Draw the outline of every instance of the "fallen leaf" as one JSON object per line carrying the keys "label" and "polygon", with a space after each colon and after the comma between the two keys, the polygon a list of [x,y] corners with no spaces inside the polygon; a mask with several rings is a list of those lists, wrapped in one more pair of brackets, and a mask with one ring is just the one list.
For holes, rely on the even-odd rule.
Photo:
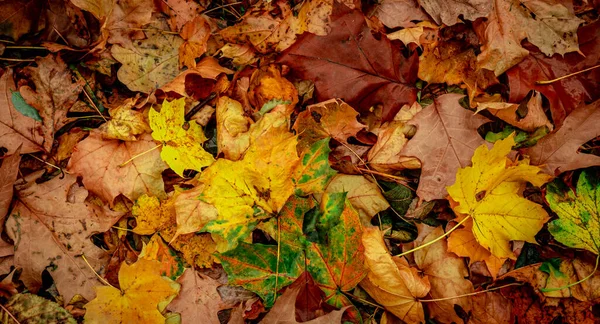
{"label": "fallen leaf", "polygon": [[0,27],[2,31],[2,35],[12,38],[12,40],[17,41],[25,34],[38,32],[42,29],[43,25],[40,20],[43,20],[44,7],[42,1],[31,0],[26,1],[11,1],[0,3]]}
{"label": "fallen leaf", "polygon": [[22,145],[21,150],[22,154],[41,151],[44,140],[41,131],[42,124],[29,117],[24,116],[16,110],[12,102],[12,94],[16,89],[13,77],[13,69],[7,69],[0,79],[0,146],[4,147],[8,150],[7,154],[13,154],[18,147]]}
{"label": "fallen leaf", "polygon": [[136,141],[138,136],[145,133],[149,133],[151,130],[142,111],[140,111],[133,109],[137,102],[137,97],[126,99],[123,104],[115,108],[109,110],[110,119],[99,127],[99,130],[103,133],[102,137],[106,139],[116,139],[126,141]]}
{"label": "fallen leaf", "polygon": [[485,292],[487,293],[478,294],[471,297],[473,305],[472,314],[468,323],[481,324],[493,324],[514,323],[514,316],[512,313],[512,306],[509,300],[497,292]]}
{"label": "fallen leaf", "polygon": [[218,153],[223,155],[224,158],[235,161],[239,160],[250,145],[250,137],[248,132],[253,122],[249,117],[245,116],[244,109],[239,102],[225,96],[218,99],[216,109],[217,131],[217,143]]}
{"label": "fallen leaf", "polygon": [[[287,289],[278,299],[273,307],[265,317],[263,318],[262,323],[271,324],[287,323],[292,324],[300,323],[296,320],[296,301],[300,292],[301,286]],[[342,322],[342,317],[349,305],[339,310],[336,310],[324,315],[309,321],[303,321],[301,323],[312,324],[325,324]]]}
{"label": "fallen leaf", "polygon": [[5,305],[3,310],[7,311],[11,314],[10,318],[23,323],[39,324],[46,323],[53,323],[76,324],[77,322],[69,312],[56,303],[36,295],[28,293],[16,294],[8,300]]}
{"label": "fallen leaf", "polygon": [[[459,296],[469,294],[473,292],[473,284],[468,280],[469,272],[462,258],[456,256],[452,253],[448,251],[448,244],[445,240],[441,240],[414,252],[415,263],[423,272],[427,277],[431,286],[429,293],[432,299],[443,299],[437,302],[425,303],[428,309],[431,317],[443,323],[460,323],[464,321],[459,317],[455,311],[456,305],[460,306],[467,313],[471,311],[472,305],[471,299],[467,298],[449,298],[455,296]],[[426,225],[419,224],[417,226],[419,230],[419,235],[415,241],[415,247],[423,245],[432,241],[444,235],[444,231],[442,227],[433,228]]]}
{"label": "fallen leaf", "polygon": [[[177,236],[175,240],[173,235],[167,235],[167,231],[160,234],[169,242],[174,249],[182,253],[184,259],[190,266],[194,266],[200,268],[211,268],[216,261],[214,255],[217,251],[217,244],[212,238],[210,233],[201,233],[199,234],[193,233]],[[172,230],[168,232],[169,234],[176,231]]]}
{"label": "fallen leaf", "polygon": [[280,110],[284,113],[291,114],[298,101],[298,92],[294,85],[289,81],[282,77],[280,67],[274,64],[270,64],[255,71],[251,76],[248,94],[249,102],[261,113],[266,113],[263,108],[271,102],[281,102],[285,109]]}
{"label": "fallen leaf", "polygon": [[[477,103],[477,112],[487,109],[491,114],[514,126],[529,132],[533,132],[539,127],[547,126],[550,131],[554,128],[546,116],[542,106],[542,96],[539,92],[534,91],[529,99],[525,102],[519,104],[500,102],[495,102]],[[526,116],[522,117],[520,115],[521,106],[526,108]]]}
{"label": "fallen leaf", "polygon": [[429,17],[415,0],[383,0],[376,6],[372,13],[372,15],[378,18],[386,27],[391,28],[403,27],[407,28],[416,26],[412,21],[424,21],[429,19]]}
{"label": "fallen leaf", "polygon": [[57,151],[55,155],[56,160],[63,161],[71,157],[75,147],[88,133],[79,128],[73,128],[68,132],[62,134],[58,139],[58,147]]}
{"label": "fallen leaf", "polygon": [[158,269],[161,276],[165,276],[173,280],[175,280],[181,276],[185,270],[184,265],[181,259],[163,240],[158,234],[154,234],[150,239],[147,244],[144,245],[138,257],[138,260],[158,261],[160,263],[155,267]]}
{"label": "fallen leaf", "polygon": [[84,319],[86,323],[100,323],[113,322],[124,323],[141,321],[145,323],[162,323],[166,320],[162,314],[167,306],[178,294],[180,290],[180,285],[168,278],[160,275],[160,262],[140,259],[132,265],[122,264],[119,273],[120,290],[110,286],[96,287],[97,297],[85,305],[86,311]]}
{"label": "fallen leaf", "polygon": [[474,115],[459,104],[460,94],[446,94],[435,99],[433,104],[424,109],[408,123],[417,126],[417,131],[414,137],[408,141],[401,152],[401,156],[418,158],[421,162],[422,168],[417,194],[422,199],[427,201],[445,198],[447,192],[445,187],[453,183],[457,169],[467,167],[474,151],[477,147],[485,142],[477,132],[477,128],[489,120],[481,116]]}
{"label": "fallen leaf", "polygon": [[[425,40],[431,32],[428,30],[436,30],[440,27],[428,21],[424,21],[419,23],[414,27],[409,27],[387,34],[388,39],[393,40],[399,40],[407,46],[411,43],[414,43],[420,46],[422,45],[423,41],[428,42],[429,40],[425,41]],[[422,38],[426,38],[423,40],[422,42]]]}
{"label": "fallen leaf", "polygon": [[331,150],[329,147],[330,138],[326,138],[316,142],[311,146],[309,150],[304,153],[300,159],[300,163],[292,175],[292,180],[295,187],[295,194],[301,196],[305,196],[310,194],[321,193],[325,191],[325,189],[337,172],[331,168],[329,161],[329,154]]}
{"label": "fallen leaf", "polygon": [[193,21],[201,13],[204,8],[198,3],[194,1],[186,0],[164,0],[164,8],[163,12],[169,14],[169,25],[172,31],[180,32],[185,25]]}
{"label": "fallen leaf", "polygon": [[175,211],[176,217],[177,228],[175,236],[191,233],[199,231],[209,222],[218,218],[218,212],[215,207],[197,198],[204,191],[204,186],[200,185],[192,189],[185,191],[183,191],[175,195],[173,205]]}
{"label": "fallen leaf", "polygon": [[194,68],[190,68],[178,74],[173,79],[173,75],[167,79],[167,83],[159,88],[166,93],[170,92],[174,92],[184,97],[188,95],[186,88],[186,78],[190,76],[196,75],[206,79],[216,80],[221,73],[230,74],[234,72],[219,65],[218,60],[212,57],[206,57],[196,64]]}
{"label": "fallen leaf", "polygon": [[172,203],[170,204],[166,202],[161,204],[160,200],[156,197],[149,196],[146,194],[142,194],[135,202],[131,210],[132,216],[134,216],[136,220],[136,226],[133,230],[134,233],[141,235],[151,235],[161,230],[166,228],[170,225],[170,221],[172,217]]}
{"label": "fallen leaf", "polygon": [[571,170],[599,165],[600,163],[600,157],[591,154],[587,154],[578,152],[579,147],[588,141],[595,138],[600,135],[598,128],[593,126],[600,117],[600,101],[596,101],[589,105],[580,107],[571,113],[564,121],[563,125],[555,132],[543,138],[533,147],[526,149],[524,152],[530,156],[532,164],[540,166],[545,172],[552,175]]}
{"label": "fallen leaf", "polygon": [[3,229],[3,225],[10,207],[13,196],[13,188],[18,175],[21,158],[20,152],[21,148],[19,147],[11,156],[5,157],[1,160],[0,173],[0,224],[2,224],[1,228]]}
{"label": "fallen leaf", "polygon": [[[183,171],[188,169],[200,171],[214,162],[214,157],[209,153],[205,151],[201,144],[207,140],[200,125],[193,121],[185,122],[185,99],[181,98],[170,102],[165,100],[159,112],[151,108],[149,114],[149,123],[152,130],[152,137],[163,144],[160,155],[163,161],[165,161],[173,171],[183,178]],[[183,127],[187,125],[188,129]]]}
{"label": "fallen leaf", "polygon": [[[167,167],[159,157],[159,150],[151,150],[157,146],[148,133],[135,142],[124,142],[116,140],[103,140],[100,133],[93,131],[88,137],[77,145],[67,167],[70,172],[83,176],[83,182],[86,188],[106,201],[113,207],[114,198],[121,194],[133,201],[145,194],[150,194],[159,198],[165,198],[164,185],[161,174]],[[130,162],[121,167],[120,165],[134,158]],[[146,151],[143,155],[137,156]]]}
{"label": "fallen leaf", "polygon": [[[365,112],[375,104],[383,103],[383,119],[390,119],[405,104],[412,104],[416,99],[416,89],[412,86],[416,79],[418,57],[415,53],[408,58],[403,57],[386,37],[375,38],[365,22],[363,14],[358,11],[345,12],[337,8],[342,12],[334,13],[335,18],[332,18],[331,31],[327,36],[319,36],[306,33],[278,59],[279,63],[286,64],[292,68],[292,75],[305,80],[314,80],[316,97],[319,102],[335,98],[343,98],[349,105],[358,108],[360,112]],[[394,96],[388,95],[394,92]]]}
{"label": "fallen leaf", "polygon": [[[64,178],[56,177],[49,181],[39,184],[31,183],[29,187],[18,191],[18,199],[6,223],[6,232],[15,243],[15,265],[24,269],[20,278],[31,292],[37,292],[42,283],[41,273],[48,269],[65,303],[69,302],[74,295],[79,294],[88,299],[92,299],[94,295],[93,287],[101,284],[97,279],[95,271],[100,274],[108,259],[107,253],[93,244],[90,237],[94,233],[107,231],[124,213],[112,211],[105,206],[95,204],[87,190],[76,184],[77,178],[67,173]],[[80,256],[85,254],[89,265]]]}
{"label": "fallen leaf", "polygon": [[486,145],[482,145],[475,150],[472,160],[472,166],[462,168],[457,171],[455,183],[447,188],[449,195],[458,205],[452,207],[461,220],[468,214],[473,220],[473,233],[478,242],[498,258],[516,258],[508,242],[514,240],[521,240],[536,244],[535,236],[549,218],[543,207],[522,197],[521,193],[525,184],[529,182],[538,187],[549,181],[551,177],[542,173],[540,168],[529,165],[529,160],[517,161],[512,161],[507,157],[515,143],[513,134],[505,139],[496,142],[490,151]]}
{"label": "fallen leaf", "polygon": [[494,9],[493,4],[487,0],[452,0],[448,1],[440,0],[419,0],[419,3],[423,8],[433,19],[438,25],[444,24],[450,26],[460,23],[459,16],[462,16],[464,20],[468,20],[473,21],[480,17],[484,17]]}
{"label": "fallen leaf", "polygon": [[70,70],[68,70],[67,66],[59,56],[50,55],[36,60],[38,67],[29,67],[25,69],[31,76],[35,89],[27,85],[19,87],[19,90],[26,102],[38,111],[42,119],[42,129],[44,136],[44,149],[48,152],[52,151],[52,146],[54,142],[54,134],[68,122],[66,115],[69,109],[78,100],[78,96],[84,86],[81,81],[73,82]]}
{"label": "fallen leaf", "polygon": [[309,272],[305,272],[296,279],[290,286],[287,287],[288,290],[300,288],[295,303],[295,318],[302,322],[306,322],[322,316],[336,309],[324,301],[325,294],[318,286],[312,277]]}
{"label": "fallen leaf", "polygon": [[[481,23],[476,29],[483,45],[477,59],[478,66],[494,71],[497,77],[518,63],[528,55],[528,51],[520,45],[522,40],[526,38],[530,42],[535,45],[545,54],[550,56],[556,53],[562,55],[566,53],[579,51],[577,36],[577,28],[584,21],[578,18],[563,4],[550,1],[540,0],[525,1],[513,0],[508,1],[496,0],[493,3],[494,8],[487,17],[486,21]],[[490,0],[485,2],[491,4]]]}
{"label": "fallen leaf", "polygon": [[146,31],[147,38],[136,42],[131,48],[118,45],[114,45],[111,49],[112,56],[119,62],[123,64],[118,70],[117,75],[120,81],[133,91],[137,91],[148,93],[165,85],[179,74],[178,63],[179,54],[178,49],[184,41],[177,35],[169,35],[161,33],[157,31]]}
{"label": "fallen leaf", "polygon": [[553,221],[548,224],[548,230],[557,241],[569,247],[579,249],[584,249],[598,255],[600,254],[600,233],[598,229],[600,226],[600,201],[598,197],[600,194],[600,182],[598,178],[598,174],[592,171],[585,170],[581,174],[577,183],[577,187],[576,192],[566,186],[558,180],[549,184],[546,188],[546,199],[551,209],[558,215],[558,219]]}
{"label": "fallen leaf", "polygon": [[256,53],[253,48],[247,45],[231,44],[227,43],[219,50],[223,57],[232,59],[232,63],[235,65],[240,66],[250,65],[257,61]]}
{"label": "fallen leaf", "polygon": [[217,314],[220,310],[226,308],[217,290],[220,285],[217,281],[207,276],[200,274],[192,268],[186,269],[182,276],[176,281],[181,284],[181,290],[178,296],[171,302],[167,308],[168,311],[181,313],[181,323],[186,324],[197,323],[198,319],[202,319],[203,323],[212,324],[220,324]]}
{"label": "fallen leaf", "polygon": [[209,38],[211,34],[210,26],[203,16],[197,16],[184,25],[179,35],[186,41],[179,46],[179,67],[182,68],[186,66],[191,69],[197,65],[195,59],[201,57],[206,52]]}
{"label": "fallen leaf", "polygon": [[383,235],[377,227],[364,228],[362,241],[365,248],[366,265],[368,269],[367,277],[359,284],[367,293],[388,311],[407,323],[421,323],[425,322],[423,306],[419,299],[425,297],[430,290],[429,278],[420,276],[417,269],[409,267],[405,260],[397,257],[395,258],[390,255],[383,240]]}
{"label": "fallen leaf", "polygon": [[380,212],[389,208],[391,206],[383,196],[380,189],[377,184],[367,179],[361,175],[357,175],[337,174],[331,181],[325,190],[325,193],[330,193],[347,192],[347,198],[359,214],[362,224],[366,226],[370,225],[371,218]]}

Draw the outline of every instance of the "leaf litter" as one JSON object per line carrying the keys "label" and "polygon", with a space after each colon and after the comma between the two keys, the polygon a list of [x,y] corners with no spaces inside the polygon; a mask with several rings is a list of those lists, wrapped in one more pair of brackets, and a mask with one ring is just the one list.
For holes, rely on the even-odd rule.
{"label": "leaf litter", "polygon": [[4,322],[191,323],[203,319],[208,323],[390,323],[529,323],[596,323],[599,287],[600,145],[598,130],[600,19],[595,1],[492,1],[384,0],[377,3],[335,0],[224,2],[219,0],[115,1],[59,0],[18,11],[22,4],[12,0],[2,4],[1,40],[0,187],[2,230],[0,261],[0,311]]}

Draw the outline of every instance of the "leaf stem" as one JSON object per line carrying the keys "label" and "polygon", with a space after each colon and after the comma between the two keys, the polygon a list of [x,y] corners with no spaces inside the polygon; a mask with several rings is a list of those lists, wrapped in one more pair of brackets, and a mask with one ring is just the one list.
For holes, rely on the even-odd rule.
{"label": "leaf stem", "polygon": [[461,221],[443,235],[440,236],[435,239],[424,244],[416,247],[408,251],[401,253],[395,256],[401,257],[419,250],[435,243],[447,236],[455,230],[465,222],[471,218],[471,216],[467,216]]}
{"label": "leaf stem", "polygon": [[156,149],[163,146],[163,144],[160,144],[146,151],[140,153],[132,157],[128,160],[117,166],[119,167],[123,167],[135,159]]}
{"label": "leaf stem", "polygon": [[483,293],[498,290],[506,287],[513,286],[520,286],[525,285],[522,283],[510,283],[512,284],[508,284],[501,286],[492,288],[476,292],[460,295],[454,296],[435,299],[428,299],[426,300],[418,299],[419,302],[436,302],[454,299],[456,298],[460,298],[472,296]]}
{"label": "leaf stem", "polygon": [[354,295],[347,292],[342,291],[343,294],[352,298],[363,304],[378,308],[378,309],[383,308],[382,306],[375,304],[364,299]]}
{"label": "leaf stem", "polygon": [[549,292],[558,291],[572,287],[584,282],[591,278],[596,272],[598,268],[600,259],[600,255],[598,255],[596,259],[595,266],[593,270],[589,275],[582,279],[576,282],[562,287],[554,288],[543,288],[539,290],[542,292]]}
{"label": "leaf stem", "polygon": [[216,93],[215,92],[211,92],[209,96],[203,100],[191,109],[184,117],[185,121],[189,121],[195,114],[209,102],[216,97]]}
{"label": "leaf stem", "polygon": [[278,284],[279,271],[280,257],[280,249],[281,243],[280,245],[281,235],[281,228],[279,218],[276,218],[277,226],[277,236],[278,234],[277,243],[277,251],[276,266],[275,287],[274,296],[277,297],[277,293],[278,289],[277,290]]}
{"label": "leaf stem", "polygon": [[111,287],[117,289],[117,288],[113,286],[107,281],[98,274],[87,260],[87,259],[84,254],[81,254],[81,258],[83,259],[86,264],[92,271],[102,283]]}
{"label": "leaf stem", "polygon": [[33,62],[36,60],[34,59],[22,59],[10,58],[6,58],[0,57],[0,60],[6,61],[19,62]]}
{"label": "leaf stem", "polygon": [[362,172],[365,172],[377,175],[391,179],[396,180],[400,183],[406,186],[407,186],[408,179],[405,177],[401,177],[388,174],[376,171],[370,169],[366,169],[358,167],[357,168],[358,170]]}
{"label": "leaf stem", "polygon": [[1,304],[0,303],[0,308],[2,308],[2,310],[8,314],[16,324],[21,324],[13,314],[6,308]]}
{"label": "leaf stem", "polygon": [[586,72],[594,69],[600,67],[600,64],[593,66],[580,71],[579,71],[562,76],[555,79],[549,80],[544,80],[536,81],[536,84],[541,85],[545,85],[553,83],[560,80]]}

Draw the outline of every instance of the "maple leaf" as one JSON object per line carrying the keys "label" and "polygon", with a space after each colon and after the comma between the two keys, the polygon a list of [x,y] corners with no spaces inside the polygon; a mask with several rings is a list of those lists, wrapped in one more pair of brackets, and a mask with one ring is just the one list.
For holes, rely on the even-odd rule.
{"label": "maple leaf", "polygon": [[[14,265],[24,269],[20,278],[31,291],[37,291],[41,285],[41,273],[48,268],[59,292],[67,303],[74,295],[79,294],[90,300],[94,295],[93,286],[100,284],[94,272],[102,273],[102,269],[108,259],[107,253],[93,244],[90,238],[93,233],[107,231],[124,213],[112,211],[105,206],[95,204],[92,196],[88,196],[88,191],[76,184],[77,177],[66,173],[63,179],[56,177],[49,181],[39,184],[32,183],[29,187],[18,191],[18,198],[6,223],[6,232],[15,243]],[[80,258],[82,254],[86,256],[93,270]]]}
{"label": "maple leaf", "polygon": [[161,235],[154,234],[150,239],[143,247],[138,257],[138,260],[142,259],[152,261],[157,261],[161,264],[158,268],[161,276],[166,276],[173,280],[175,280],[183,274],[184,270],[184,265],[181,259],[164,241],[160,236]]}
{"label": "maple leaf", "polygon": [[184,25],[179,35],[186,41],[179,46],[179,67],[182,68],[186,66],[193,69],[196,65],[195,59],[201,57],[206,52],[211,31],[210,26],[204,16],[196,16],[195,18]]}
{"label": "maple leaf", "polygon": [[7,69],[0,79],[0,146],[6,148],[9,154],[13,154],[20,145],[22,154],[36,152],[42,150],[42,146],[44,139],[41,133],[41,123],[31,118],[25,116],[16,110],[12,102],[12,93],[16,90],[13,78],[13,69]]}
{"label": "maple leaf", "polygon": [[3,30],[3,35],[10,37],[15,41],[19,40],[23,35],[34,32],[38,32],[41,28],[40,20],[44,11],[40,1],[31,0],[30,1],[18,2],[7,2],[0,4],[1,18]]}
{"label": "maple leaf", "polygon": [[545,54],[550,56],[556,53],[563,55],[568,52],[579,52],[577,37],[577,28],[584,21],[576,17],[574,13],[562,4],[543,0],[526,1],[512,0],[508,1],[502,0],[494,0],[494,8],[487,17],[486,21],[481,23],[476,29],[483,43],[482,50],[477,59],[478,66],[494,71],[497,76],[503,73],[528,55],[528,51],[520,46],[522,40],[526,38],[530,42],[535,45]]}
{"label": "maple leaf", "polygon": [[449,26],[461,23],[458,17],[462,15],[464,19],[473,21],[480,17],[484,17],[494,8],[492,3],[487,0],[469,0],[465,1],[461,0],[419,0],[419,3],[423,8],[433,19],[438,25],[444,24]]}
{"label": "maple leaf", "polygon": [[44,148],[47,152],[51,151],[54,139],[54,133],[64,126],[68,121],[66,116],[68,111],[78,99],[78,96],[83,87],[83,83],[80,81],[73,82],[70,71],[67,66],[59,56],[48,55],[48,56],[36,59],[37,67],[28,67],[24,70],[31,75],[31,79],[36,88],[34,89],[27,85],[19,87],[19,90],[24,100],[38,111],[42,120],[42,128],[44,139]]}
{"label": "maple leaf", "polygon": [[185,85],[189,83],[189,79],[194,76],[198,76],[205,79],[216,80],[221,73],[232,74],[234,71],[223,67],[219,65],[218,60],[212,57],[204,57],[200,62],[196,63],[195,67],[186,69],[186,70],[178,74],[171,80],[170,80],[159,89],[166,93],[173,91],[183,97],[187,97],[189,88]]}
{"label": "maple leaf", "polygon": [[316,99],[321,102],[332,98],[343,98],[350,105],[364,111],[379,103],[383,104],[383,117],[388,120],[405,104],[412,104],[416,99],[416,90],[412,85],[416,80],[418,58],[416,52],[407,59],[396,49],[386,37],[375,38],[365,21],[363,14],[356,10],[349,12],[338,7],[331,24],[331,32],[326,36],[319,36],[306,33],[278,59],[279,63],[286,64],[292,68],[292,75],[305,80],[314,80]]}
{"label": "maple leaf", "polygon": [[[542,104],[543,99],[541,94],[535,90],[529,99],[525,102],[518,104],[499,102],[493,102],[477,103],[477,112],[487,109],[491,114],[514,126],[529,132],[534,132],[539,127],[546,126],[550,131],[554,128],[548,119],[543,109]],[[521,117],[519,112],[524,106],[527,112],[525,117]]]}
{"label": "maple leaf", "polygon": [[251,65],[257,61],[256,53],[252,47],[247,45],[231,44],[225,44],[222,48],[218,49],[223,57],[232,59],[232,63],[236,66],[240,66]]}
{"label": "maple leaf", "polygon": [[[263,320],[264,323],[284,323],[295,324],[300,323],[296,319],[295,315],[297,310],[296,301],[302,287],[298,285],[297,287],[289,288],[278,298],[273,307],[265,317]],[[312,324],[342,323],[342,317],[349,305],[339,310],[335,310],[317,318],[307,321],[302,321],[301,323]]]}
{"label": "maple leaf", "polygon": [[549,223],[548,228],[550,232],[556,240],[571,248],[584,249],[597,255],[600,254],[600,233],[598,229],[600,228],[600,201],[598,197],[600,194],[600,182],[596,173],[585,170],[581,174],[577,183],[576,193],[562,184],[558,181],[549,184],[546,189],[546,199],[551,209],[556,212],[559,218]]}
{"label": "maple leaf", "polygon": [[480,324],[484,324],[495,323],[499,324],[504,323],[514,322],[514,316],[512,313],[512,305],[509,300],[499,293],[493,292],[485,292],[487,293],[478,294],[471,297],[473,304],[472,315],[469,319],[469,323]]}
{"label": "maple leaf", "polygon": [[399,40],[408,46],[410,43],[414,43],[420,46],[425,43],[432,41],[426,39],[431,36],[433,30],[437,30],[440,28],[438,26],[428,21],[423,21],[418,23],[415,27],[410,27],[387,34],[388,39],[393,40]]}
{"label": "maple leaf", "polygon": [[158,88],[166,84],[179,74],[178,63],[178,48],[184,42],[178,35],[167,35],[158,31],[146,31],[147,38],[136,42],[132,47],[123,47],[115,44],[111,49],[112,56],[119,62],[123,64],[117,73],[118,79],[131,90],[149,93]]}
{"label": "maple leaf", "polygon": [[360,281],[360,286],[374,299],[388,311],[407,323],[420,323],[425,322],[423,306],[418,299],[426,296],[430,289],[430,284],[427,277],[421,277],[415,268],[409,267],[405,260],[397,257],[392,257],[389,253],[383,240],[383,235],[378,228],[372,227],[364,229],[362,240],[365,250],[365,256],[368,273],[364,280]]}
{"label": "maple leaf", "polygon": [[173,206],[175,211],[176,217],[177,228],[175,236],[191,233],[199,231],[209,222],[218,218],[218,212],[215,207],[197,198],[204,190],[204,185],[199,185],[194,188],[189,190],[178,192],[173,199]]}
{"label": "maple leaf", "polygon": [[389,208],[390,206],[386,199],[383,196],[377,184],[367,179],[361,175],[353,175],[339,174],[334,177],[326,188],[325,193],[330,193],[343,192],[347,193],[347,198],[355,209],[358,211],[363,225],[368,226],[372,217],[378,213]]}
{"label": "maple leaf", "polygon": [[281,103],[285,106],[284,113],[291,114],[298,101],[298,91],[295,86],[281,75],[281,68],[274,64],[270,64],[255,71],[251,76],[248,94],[249,102],[262,114],[264,114],[265,105],[269,105],[269,103]]}
{"label": "maple leaf", "polygon": [[588,141],[595,138],[600,135],[600,130],[594,126],[600,119],[600,101],[596,101],[589,105],[580,107],[571,113],[564,121],[563,125],[555,132],[543,138],[533,147],[523,151],[530,156],[532,164],[538,165],[546,172],[550,174],[555,174],[576,169],[599,165],[600,163],[600,157],[591,154],[587,154],[578,152],[579,147]]}
{"label": "maple leaf", "polygon": [[323,192],[331,180],[337,173],[329,164],[329,154],[331,150],[329,147],[330,138],[326,138],[314,143],[302,156],[299,164],[292,175],[292,179],[295,187],[295,195],[304,196],[311,194]]}
{"label": "maple leaf", "polygon": [[[140,137],[139,141],[131,142],[124,142],[117,140],[103,140],[100,132],[92,131],[90,135],[76,146],[67,167],[70,172],[83,176],[83,182],[87,189],[93,192],[113,206],[114,198],[121,194],[133,201],[142,195],[148,193],[160,198],[165,198],[164,185],[161,174],[167,167],[159,157],[155,142],[151,140],[150,135],[146,134]],[[132,158],[136,157],[124,166],[119,166]]]}
{"label": "maple leaf", "polygon": [[124,103],[115,108],[108,110],[111,117],[109,121],[101,125],[99,129],[103,134],[103,138],[108,139],[117,139],[125,141],[137,141],[137,136],[151,131],[150,127],[145,119],[143,112],[139,111],[133,109],[136,103],[138,98],[127,98]]}
{"label": "maple leaf", "polygon": [[[432,318],[444,323],[459,323],[463,321],[455,312],[455,305],[459,306],[466,312],[471,311],[472,305],[471,300],[467,298],[461,298],[447,299],[445,298],[473,293],[473,285],[469,280],[465,279],[469,276],[469,272],[462,258],[456,256],[448,250],[448,244],[442,240],[414,252],[415,262],[427,277],[431,286],[430,295],[433,299],[443,299],[440,301],[426,304],[430,313]],[[419,235],[415,241],[415,247],[425,244],[443,235],[444,231],[442,227],[430,227],[426,225],[419,224],[417,226],[419,230]]]}
{"label": "maple leaf", "polygon": [[252,120],[244,115],[244,110],[240,102],[225,96],[218,99],[216,107],[217,133],[217,143],[218,153],[223,155],[224,158],[235,161],[239,160],[250,144],[250,138],[248,132],[252,124]]}
{"label": "maple leaf", "polygon": [[458,205],[452,208],[457,214],[468,215],[473,219],[473,233],[478,242],[496,256],[500,258],[516,258],[509,245],[510,240],[522,240],[532,243],[536,242],[534,236],[549,218],[543,207],[520,196],[521,191],[527,181],[539,187],[548,181],[552,177],[542,173],[540,168],[528,164],[529,160],[517,161],[511,161],[507,157],[515,143],[513,134],[505,139],[496,142],[490,151],[485,144],[479,147],[473,153],[472,166],[458,169],[455,183],[447,188],[449,195]]}
{"label": "maple leaf", "polygon": [[457,170],[468,165],[473,152],[477,147],[485,142],[477,132],[477,128],[488,120],[482,116],[476,115],[461,107],[458,101],[462,95],[454,94],[446,94],[435,99],[433,104],[424,109],[408,123],[417,126],[417,131],[415,135],[404,147],[400,154],[406,157],[416,157],[421,161],[422,169],[417,195],[426,201],[446,198],[446,186],[452,184]]}
{"label": "maple leaf", "polygon": [[119,271],[120,290],[111,286],[96,287],[97,297],[85,305],[86,311],[84,319],[86,323],[102,323],[111,322],[124,323],[141,321],[145,323],[164,323],[165,318],[162,314],[166,307],[179,293],[180,285],[168,278],[160,275],[160,262],[141,259],[131,265],[123,264]]}
{"label": "maple leaf", "polygon": [[214,162],[214,157],[209,153],[204,150],[201,143],[207,140],[202,130],[201,126],[194,121],[187,122],[188,129],[184,129],[185,119],[185,99],[182,98],[169,102],[165,100],[162,105],[160,112],[158,112],[153,109],[149,111],[149,119],[150,127],[153,131],[152,136],[155,140],[163,143],[163,147],[160,156],[181,178],[185,169],[190,169],[198,171]]}
{"label": "maple leaf", "polygon": [[414,0],[383,0],[377,4],[376,8],[373,10],[372,15],[378,18],[383,24],[389,28],[406,27],[413,27],[416,25],[411,21],[419,21],[428,20],[429,16],[425,13],[420,5]]}
{"label": "maple leaf", "polygon": [[188,324],[197,323],[198,319],[202,319],[203,323],[214,324],[220,324],[217,314],[220,310],[224,309],[226,305],[222,300],[217,289],[220,285],[218,281],[209,277],[199,273],[193,269],[186,269],[182,276],[176,281],[181,284],[181,290],[178,296],[168,305],[167,310],[181,314],[181,324]]}
{"label": "maple leaf", "polygon": [[1,224],[0,229],[3,229],[3,225],[7,214],[10,209],[11,201],[13,197],[13,188],[18,175],[21,158],[20,152],[22,147],[20,147],[10,156],[2,158],[2,163],[0,167],[0,216]]}
{"label": "maple leaf", "polygon": [[69,312],[56,303],[42,297],[33,294],[25,293],[13,295],[4,306],[6,311],[9,312],[11,318],[22,323],[24,322],[33,323],[53,323],[76,324],[77,322]]}

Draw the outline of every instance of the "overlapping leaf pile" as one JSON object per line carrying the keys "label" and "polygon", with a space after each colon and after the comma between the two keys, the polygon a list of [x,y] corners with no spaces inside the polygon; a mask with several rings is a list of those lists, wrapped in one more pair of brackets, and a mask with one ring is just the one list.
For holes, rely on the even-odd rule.
{"label": "overlapping leaf pile", "polygon": [[594,304],[600,302],[600,160],[598,148],[600,141],[600,21],[597,1],[507,0],[383,0],[378,2],[341,0],[272,1],[170,0],[52,0],[48,2],[7,0],[0,4],[0,93],[0,225],[0,295],[3,322],[170,323],[331,323],[343,322],[468,323],[598,323]]}

